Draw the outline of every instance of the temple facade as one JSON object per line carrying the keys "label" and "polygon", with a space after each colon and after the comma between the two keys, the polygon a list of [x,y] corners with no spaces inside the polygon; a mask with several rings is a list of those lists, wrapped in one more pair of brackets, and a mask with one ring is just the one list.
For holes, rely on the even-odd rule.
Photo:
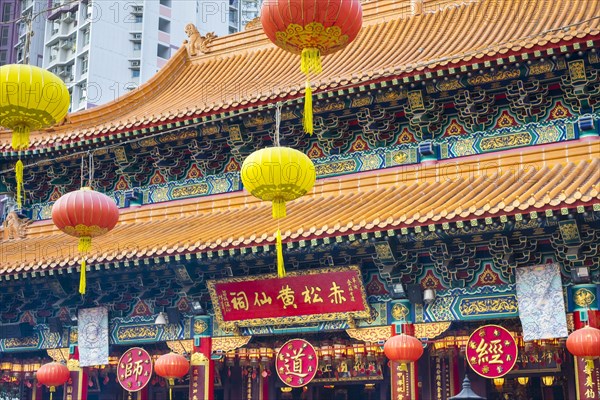
{"label": "temple facade", "polygon": [[[491,400],[600,400],[600,362],[573,357],[565,348],[565,339],[575,328],[600,325],[600,58],[600,1],[578,0],[531,1],[447,0],[406,1],[374,0],[363,2],[363,29],[345,50],[323,58],[323,72],[313,78],[315,134],[309,136],[302,131],[304,80],[296,57],[271,45],[256,20],[241,33],[183,45],[151,80],[113,103],[69,115],[60,125],[31,134],[31,147],[20,155],[10,148],[10,132],[0,132],[0,191],[5,194],[5,214],[0,245],[0,399],[38,400],[51,398],[48,389],[37,384],[34,372],[47,361],[66,362],[72,378],[54,393],[55,400],[153,400],[172,399],[267,400],[446,400],[458,394],[466,374],[477,394]],[[249,153],[274,145],[277,122],[281,144],[302,151],[313,160],[318,178],[313,191],[287,205],[287,217],[278,222],[271,219],[271,206],[243,190],[239,169]],[[88,185],[114,199],[121,212],[117,228],[95,240],[87,259],[87,293],[77,293],[81,261],[76,240],[57,229],[51,219],[52,206],[62,195]],[[172,384],[151,372],[142,390],[128,391],[118,381],[133,347],[143,349],[154,359],[170,351],[185,355],[191,363],[190,373]],[[385,341],[401,331],[418,337],[425,351],[416,363],[389,362],[382,351]],[[22,210],[14,207],[15,177],[12,168],[19,155],[24,163],[25,201]],[[281,229],[287,277],[277,278],[276,229]],[[279,362],[309,349],[316,357],[287,371]],[[307,385],[301,378],[311,370],[315,376]]]}

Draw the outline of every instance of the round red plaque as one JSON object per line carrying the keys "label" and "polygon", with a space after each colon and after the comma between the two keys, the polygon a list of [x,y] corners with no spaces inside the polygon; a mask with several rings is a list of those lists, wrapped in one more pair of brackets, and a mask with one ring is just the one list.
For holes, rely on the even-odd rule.
{"label": "round red plaque", "polygon": [[292,339],[284,344],[278,352],[276,359],[276,371],[281,380],[290,387],[302,387],[309,383],[315,376],[317,372],[318,362],[318,357],[316,351],[310,343],[302,339]]}
{"label": "round red plaque", "polygon": [[509,331],[502,327],[497,325],[487,325],[479,328],[472,333],[466,345],[466,356],[469,364],[473,371],[483,377],[492,379],[504,376],[513,369],[517,360],[518,350],[517,344],[514,338]]}
{"label": "round red plaque", "polygon": [[130,392],[135,392],[144,388],[150,380],[153,370],[152,360],[147,351],[141,348],[135,347],[125,352],[120,359],[117,368],[117,375],[120,385],[126,390]]}

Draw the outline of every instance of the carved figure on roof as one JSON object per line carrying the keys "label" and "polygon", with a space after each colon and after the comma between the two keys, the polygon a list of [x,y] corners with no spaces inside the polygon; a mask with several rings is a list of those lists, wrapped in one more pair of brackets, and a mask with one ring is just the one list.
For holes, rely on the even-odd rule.
{"label": "carved figure on roof", "polygon": [[26,238],[26,230],[29,225],[32,221],[28,218],[20,219],[15,211],[10,211],[7,216],[3,224],[3,230],[7,235],[9,240],[12,240],[16,238]]}
{"label": "carved figure on roof", "polygon": [[196,27],[193,23],[188,23],[185,27],[185,32],[190,40],[184,40],[183,44],[186,46],[189,56],[195,56],[199,53],[207,53],[211,50],[208,47],[210,44],[217,36],[214,32],[210,32],[205,35],[207,36],[202,36]]}
{"label": "carved figure on roof", "polygon": [[257,17],[248,22],[245,26],[245,30],[250,30],[255,29],[262,28],[262,25],[260,17],[261,16]]}

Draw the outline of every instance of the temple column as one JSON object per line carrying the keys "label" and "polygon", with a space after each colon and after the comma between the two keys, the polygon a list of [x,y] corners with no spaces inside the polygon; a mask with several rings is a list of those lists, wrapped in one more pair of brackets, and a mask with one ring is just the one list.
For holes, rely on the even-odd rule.
{"label": "temple column", "polygon": [[198,336],[194,338],[194,346],[191,358],[190,385],[189,400],[214,400],[214,363],[211,359],[212,347],[212,338],[209,336]]}
{"label": "temple column", "polygon": [[[418,384],[417,363],[403,364],[392,361],[390,363],[390,374],[391,400],[419,400],[418,391]],[[414,336],[415,330],[411,316],[411,303],[407,300],[391,301],[392,329],[392,334],[395,335],[402,333],[409,335]]]}
{"label": "temple column", "polygon": [[70,372],[70,380],[65,384],[64,391],[64,400],[87,400],[88,376],[87,368],[82,368],[79,366],[78,353],[77,347],[72,347],[70,350],[69,360],[67,362],[67,366]]}
{"label": "temple column", "polygon": [[[571,298],[569,299],[572,303],[574,327],[576,330],[588,325],[592,327],[600,329],[600,311],[598,311],[599,303],[596,294],[596,285],[590,284],[582,284],[571,287]],[[577,400],[587,400],[592,399],[596,400],[600,398],[600,360],[587,361],[581,358],[573,357],[574,361],[575,383],[575,389]]]}

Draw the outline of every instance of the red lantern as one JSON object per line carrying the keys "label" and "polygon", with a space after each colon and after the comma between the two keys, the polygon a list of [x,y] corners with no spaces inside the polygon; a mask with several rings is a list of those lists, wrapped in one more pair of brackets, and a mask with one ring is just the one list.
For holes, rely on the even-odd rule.
{"label": "red lantern", "polygon": [[36,376],[38,382],[50,388],[50,399],[52,399],[53,392],[55,392],[56,386],[62,386],[69,380],[70,376],[70,372],[67,367],[63,364],[56,362],[52,362],[42,365],[38,370]]}
{"label": "red lantern", "polygon": [[307,133],[313,134],[312,117],[312,93],[309,77],[310,73],[319,74],[322,69],[320,57],[337,51],[344,48],[355,39],[362,27],[362,8],[360,0],[271,0],[262,2],[261,21],[265,33],[272,42],[286,51],[301,55],[301,70],[306,76],[306,86],[304,120],[304,128]]}
{"label": "red lantern", "polygon": [[404,334],[399,334],[388,339],[384,346],[384,352],[387,358],[393,361],[397,361],[403,364],[417,361],[422,355],[424,351],[421,341],[415,337]]}
{"label": "red lantern", "polygon": [[119,217],[119,211],[115,203],[111,198],[88,187],[84,187],[79,190],[65,194],[57,200],[52,209],[52,218],[55,225],[64,232],[68,234],[79,238],[78,250],[82,255],[81,272],[79,292],[85,295],[86,284],[85,280],[86,260],[85,256],[91,248],[91,238],[102,235],[113,229],[117,222]]}
{"label": "red lantern", "polygon": [[172,352],[160,356],[155,362],[154,369],[156,374],[168,380],[170,385],[170,398],[172,398],[172,388],[175,378],[181,378],[189,372],[190,366],[186,358],[181,355]]}
{"label": "red lantern", "polygon": [[582,327],[584,328],[576,330],[568,336],[566,343],[567,348],[572,355],[579,357],[584,358],[589,360],[600,357],[600,330],[589,326]]}

